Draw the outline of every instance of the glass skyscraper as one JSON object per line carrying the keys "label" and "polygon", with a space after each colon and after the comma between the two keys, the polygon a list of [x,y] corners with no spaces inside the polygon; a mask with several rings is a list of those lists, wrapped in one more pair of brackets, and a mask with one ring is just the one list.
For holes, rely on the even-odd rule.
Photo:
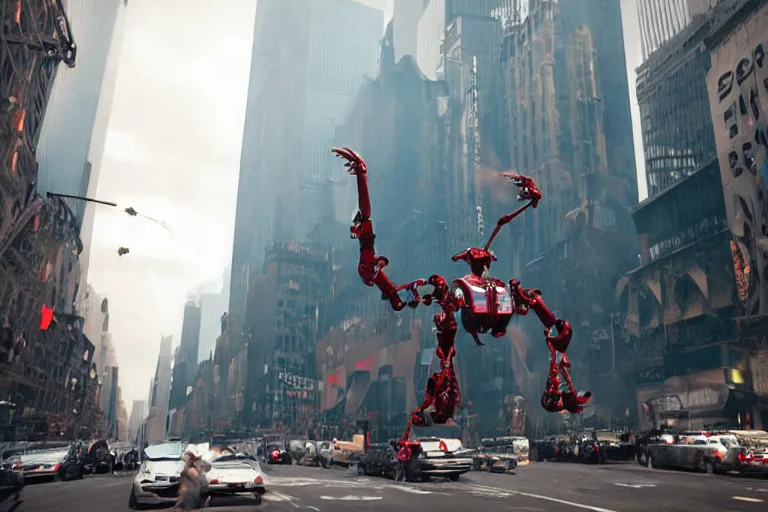
{"label": "glass skyscraper", "polygon": [[[79,0],[67,4],[67,12],[78,48],[76,67],[66,73],[60,73],[53,85],[37,150],[39,164],[38,191],[43,197],[48,192],[75,195],[87,194],[92,167],[88,160],[108,57],[113,46],[113,38],[119,11],[126,5],[127,0]],[[84,204],[79,201],[66,201],[82,223]]]}
{"label": "glass skyscraper", "polygon": [[337,174],[338,167],[329,150],[337,124],[341,124],[357,91],[366,79],[373,79],[378,68],[378,51],[383,32],[383,12],[351,0],[259,0],[256,12],[252,64],[245,121],[236,213],[229,318],[231,334],[239,340],[249,283],[262,271],[265,246],[272,241],[298,242],[322,215],[327,196],[322,185]]}

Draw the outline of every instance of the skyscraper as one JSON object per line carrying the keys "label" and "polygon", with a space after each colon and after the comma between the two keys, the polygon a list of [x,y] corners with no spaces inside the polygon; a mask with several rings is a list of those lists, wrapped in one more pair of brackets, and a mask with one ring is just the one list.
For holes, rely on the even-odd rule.
{"label": "skyscraper", "polygon": [[216,341],[222,332],[221,325],[221,317],[227,310],[229,303],[229,291],[231,270],[227,269],[223,278],[221,290],[217,293],[205,293],[201,294],[200,298],[201,320],[200,325],[199,348],[197,358],[199,362],[208,358],[211,353],[215,350]]}
{"label": "skyscraper", "polygon": [[[86,170],[83,175],[82,187],[80,192],[91,198],[95,197],[105,148],[107,129],[111,115],[120,58],[122,53],[125,30],[127,0],[118,0],[120,4],[117,11],[116,19],[102,80],[93,125],[92,135],[86,161]],[[80,232],[80,237],[83,244],[83,251],[80,257],[83,281],[87,280],[88,269],[95,212],[97,206],[93,203],[85,203],[84,207]],[[80,289],[86,288],[82,283]]]}
{"label": "skyscraper", "polygon": [[147,402],[144,400],[134,400],[132,405],[128,423],[128,432],[127,439],[130,441],[134,441],[137,437],[139,430],[147,415]]}
{"label": "skyscraper", "polygon": [[166,430],[166,420],[169,410],[169,398],[171,386],[171,364],[172,336],[162,336],[155,376],[153,381],[149,414],[147,421],[146,441],[150,443],[162,440],[165,436]]}
{"label": "skyscraper", "polygon": [[[127,0],[81,0],[69,3],[67,10],[73,32],[76,36],[78,49],[77,66],[68,73],[61,74],[53,86],[38,146],[39,171],[38,180],[38,192],[43,195],[48,192],[78,195],[84,195],[87,191],[91,168],[88,159],[108,58],[112,44],[118,12]],[[82,218],[84,205],[81,201],[73,201],[68,203],[80,222]]]}
{"label": "skyscraper", "polygon": [[194,301],[188,301],[185,306],[183,320],[181,339],[173,369],[173,380],[171,388],[171,409],[184,406],[188,387],[193,386],[197,370],[201,320],[201,308]]}
{"label": "skyscraper", "polygon": [[313,227],[312,221],[323,200],[318,184],[328,180],[339,169],[329,151],[335,128],[343,119],[357,90],[367,77],[374,78],[377,67],[378,44],[383,32],[383,12],[350,0],[261,0],[257,3],[251,73],[245,122],[236,214],[229,314],[230,330],[236,345],[243,339],[242,326],[248,287],[251,280],[261,272],[266,244],[272,241],[296,242]]}

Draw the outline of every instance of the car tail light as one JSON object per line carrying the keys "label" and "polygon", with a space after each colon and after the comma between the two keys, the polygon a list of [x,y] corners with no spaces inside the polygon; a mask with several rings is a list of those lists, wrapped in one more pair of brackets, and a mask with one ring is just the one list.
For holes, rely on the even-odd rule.
{"label": "car tail light", "polygon": [[209,480],[209,484],[211,484],[216,485],[220,483],[220,480],[218,478],[214,478]]}
{"label": "car tail light", "polygon": [[738,461],[742,463],[746,462],[747,458],[747,456],[745,453],[741,452],[742,453],[738,453],[737,456]]}
{"label": "car tail light", "polygon": [[439,449],[442,451],[447,452],[448,450],[446,443],[442,440],[440,440],[439,445]]}
{"label": "car tail light", "polygon": [[278,459],[280,454],[279,451],[276,450],[271,452],[271,456],[273,460],[277,460]]}
{"label": "car tail light", "polygon": [[259,485],[263,485],[264,483],[263,479],[261,475],[258,475],[254,481],[255,484]]}
{"label": "car tail light", "polygon": [[52,471],[58,471],[61,466],[61,464],[59,463],[53,464]]}

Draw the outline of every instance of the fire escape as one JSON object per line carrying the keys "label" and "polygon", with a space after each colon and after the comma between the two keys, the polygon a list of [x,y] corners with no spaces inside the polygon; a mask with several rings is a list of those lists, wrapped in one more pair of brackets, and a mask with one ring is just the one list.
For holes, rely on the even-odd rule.
{"label": "fire escape", "polygon": [[[69,400],[62,400],[64,392],[74,385],[67,375],[58,375],[72,357],[80,359],[82,355],[73,353],[74,345],[60,347],[36,342],[47,334],[39,330],[42,304],[52,304],[57,292],[57,285],[52,278],[52,248],[59,248],[67,212],[47,207],[47,203],[37,195],[37,165],[35,153],[50,91],[59,63],[63,62],[70,68],[75,66],[76,48],[61,0],[0,0],[0,134],[0,393],[3,399],[20,400],[28,410],[63,410],[70,405]],[[74,328],[68,325],[63,328],[69,333]]]}

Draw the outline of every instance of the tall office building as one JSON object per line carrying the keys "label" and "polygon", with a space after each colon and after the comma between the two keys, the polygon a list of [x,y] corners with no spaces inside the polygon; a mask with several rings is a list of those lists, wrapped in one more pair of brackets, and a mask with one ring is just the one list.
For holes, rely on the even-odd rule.
{"label": "tall office building", "polygon": [[382,36],[383,12],[350,0],[259,0],[256,11],[252,63],[244,130],[235,225],[229,316],[230,333],[237,347],[243,340],[243,319],[249,282],[262,271],[265,246],[272,241],[296,242],[312,228],[323,199],[319,185],[336,175],[340,168],[329,151],[336,125],[342,122],[356,92],[366,79],[374,78],[377,68],[378,44]]}
{"label": "tall office building", "polygon": [[173,371],[173,379],[171,389],[171,408],[179,408],[186,404],[187,388],[194,385],[197,369],[200,336],[201,318],[201,307],[192,301],[188,301],[185,306],[183,320],[181,339],[174,362]]}
{"label": "tall office building", "polygon": [[130,442],[136,439],[140,428],[147,416],[147,402],[144,400],[134,400],[132,405],[128,422],[127,433],[127,438]]}
{"label": "tall office building", "polygon": [[199,344],[198,354],[197,358],[198,362],[205,360],[215,349],[217,338],[221,335],[222,329],[222,316],[227,310],[229,303],[229,290],[230,284],[229,280],[231,272],[228,268],[223,278],[221,290],[217,293],[203,293],[200,297],[200,308],[201,314]]}
{"label": "tall office building", "polygon": [[162,440],[165,436],[167,426],[166,422],[169,410],[169,399],[171,386],[172,336],[162,336],[155,376],[153,380],[149,413],[147,420],[146,442],[151,443]]}
{"label": "tall office building", "polygon": [[[83,176],[83,187],[80,192],[91,198],[96,197],[97,187],[105,148],[107,129],[111,115],[120,59],[122,54],[127,14],[125,10],[127,5],[127,0],[118,0],[119,2],[114,29],[101,85],[93,126],[92,134]],[[80,232],[80,237],[83,244],[83,251],[80,257],[82,281],[87,279],[95,213],[97,205],[93,203],[85,203],[83,213]],[[81,290],[86,287],[81,283]]]}
{"label": "tall office building", "polygon": [[[113,39],[118,12],[127,0],[80,0],[76,2],[68,2],[67,11],[72,29],[77,41],[77,64],[75,68],[59,76],[52,89],[37,151],[39,163],[38,192],[43,195],[49,192],[77,195],[84,195],[87,191],[91,165],[87,162],[109,54]],[[81,201],[67,201],[81,223],[84,206]]]}

